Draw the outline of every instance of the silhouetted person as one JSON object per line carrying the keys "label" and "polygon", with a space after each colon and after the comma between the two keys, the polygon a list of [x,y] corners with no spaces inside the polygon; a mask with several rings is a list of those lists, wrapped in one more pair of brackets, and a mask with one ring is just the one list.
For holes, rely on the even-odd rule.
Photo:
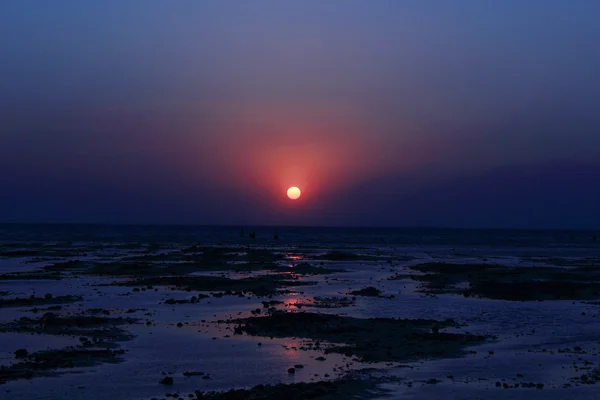
{"label": "silhouetted person", "polygon": [[595,242],[597,241],[597,236],[595,233],[592,238],[594,243]]}
{"label": "silhouetted person", "polygon": [[255,232],[250,232],[249,234],[249,238],[254,239],[255,239]]}
{"label": "silhouetted person", "polygon": [[244,235],[244,231],[243,227],[240,231],[240,237],[244,238],[242,237],[246,236]]}
{"label": "silhouetted person", "polygon": [[279,239],[279,236],[277,230],[275,230],[273,236],[274,239],[277,240]]}

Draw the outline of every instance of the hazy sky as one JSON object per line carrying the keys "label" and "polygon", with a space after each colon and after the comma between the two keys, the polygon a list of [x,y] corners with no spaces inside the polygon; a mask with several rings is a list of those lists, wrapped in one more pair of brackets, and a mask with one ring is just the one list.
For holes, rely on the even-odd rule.
{"label": "hazy sky", "polygon": [[[90,1],[2,0],[0,10],[0,221],[240,224],[406,225],[600,228],[600,2],[593,0],[322,1],[190,1],[116,0]],[[300,186],[304,194],[296,203],[286,199],[285,190],[291,185]]]}

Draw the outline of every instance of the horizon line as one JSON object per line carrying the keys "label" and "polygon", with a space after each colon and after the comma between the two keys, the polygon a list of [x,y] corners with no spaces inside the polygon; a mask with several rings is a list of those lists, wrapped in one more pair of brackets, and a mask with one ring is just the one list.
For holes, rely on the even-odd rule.
{"label": "horizon line", "polygon": [[312,229],[389,229],[422,230],[474,230],[505,231],[509,230],[526,231],[599,231],[600,228],[564,228],[555,227],[551,228],[529,227],[462,227],[423,225],[425,226],[392,226],[386,225],[382,226],[372,225],[295,225],[277,224],[265,225],[241,223],[243,224],[225,224],[177,223],[139,223],[117,222],[4,222],[0,221],[0,226],[21,225],[41,225],[74,226],[103,226],[126,227],[177,227],[220,228],[250,228],[254,229],[265,228],[289,228]]}

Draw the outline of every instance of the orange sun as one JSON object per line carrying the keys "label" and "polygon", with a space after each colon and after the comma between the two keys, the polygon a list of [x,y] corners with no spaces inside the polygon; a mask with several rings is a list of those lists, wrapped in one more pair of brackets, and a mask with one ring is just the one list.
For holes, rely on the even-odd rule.
{"label": "orange sun", "polygon": [[301,192],[299,188],[294,186],[292,187],[290,187],[287,191],[287,195],[290,199],[295,200],[299,198],[301,194]]}

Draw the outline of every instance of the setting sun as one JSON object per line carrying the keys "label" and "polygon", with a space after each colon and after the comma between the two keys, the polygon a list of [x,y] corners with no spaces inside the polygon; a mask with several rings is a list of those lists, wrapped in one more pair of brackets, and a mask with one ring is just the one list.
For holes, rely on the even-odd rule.
{"label": "setting sun", "polygon": [[301,192],[299,188],[294,186],[295,187],[290,187],[287,191],[287,195],[290,199],[295,200],[299,198],[301,194]]}

